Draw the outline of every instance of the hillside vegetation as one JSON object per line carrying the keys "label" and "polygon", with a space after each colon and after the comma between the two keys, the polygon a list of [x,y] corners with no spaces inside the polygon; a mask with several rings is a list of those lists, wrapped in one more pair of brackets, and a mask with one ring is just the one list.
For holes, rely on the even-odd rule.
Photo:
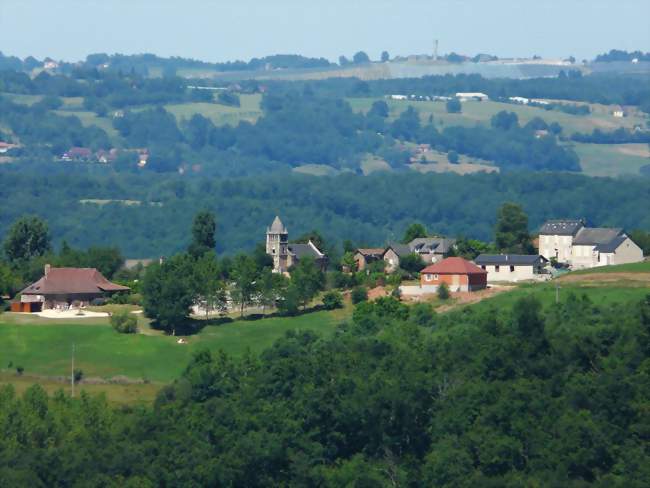
{"label": "hillside vegetation", "polygon": [[310,332],[290,332],[262,354],[247,354],[240,358],[208,351],[196,352],[178,380],[160,392],[153,408],[113,409],[100,397],[67,398],[62,392],[48,398],[41,386],[30,387],[18,398],[11,386],[0,389],[0,474],[4,485],[66,486],[77,483],[112,486],[153,486],[162,484],[264,486],[274,485],[367,486],[515,486],[524,483],[559,486],[614,485],[641,487],[650,483],[647,443],[648,365],[650,358],[650,302],[648,298],[611,304],[597,303],[586,296],[570,294],[556,307],[543,306],[532,296],[523,297],[507,308],[480,310],[471,308],[445,315],[420,314],[390,298],[357,306],[352,320],[327,339]]}
{"label": "hillside vegetation", "polygon": [[533,231],[548,218],[585,217],[591,225],[625,227],[628,231],[650,228],[650,217],[646,209],[650,203],[650,180],[638,179],[624,182],[607,179],[593,179],[578,175],[539,174],[532,181],[526,174],[457,175],[447,174],[379,173],[366,177],[344,174],[334,177],[311,177],[304,175],[283,175],[225,180],[162,175],[116,175],[101,167],[97,173],[84,173],[82,165],[73,180],[65,173],[43,173],[36,177],[2,165],[0,174],[3,184],[0,188],[0,235],[5,235],[10,224],[25,214],[38,214],[49,222],[55,245],[65,240],[75,247],[85,248],[96,243],[118,246],[127,257],[152,257],[171,254],[186,246],[192,215],[206,207],[217,215],[218,252],[233,254],[237,251],[251,249],[265,238],[265,230],[276,215],[281,215],[293,237],[317,229],[333,247],[348,238],[359,245],[381,245],[400,236],[409,223],[419,221],[436,233],[488,240],[492,238],[497,208],[506,201],[520,202],[530,217],[530,226]]}

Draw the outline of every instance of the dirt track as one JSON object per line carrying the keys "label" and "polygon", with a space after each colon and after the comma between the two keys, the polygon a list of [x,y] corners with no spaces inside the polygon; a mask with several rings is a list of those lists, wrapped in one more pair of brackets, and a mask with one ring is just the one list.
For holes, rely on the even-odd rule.
{"label": "dirt track", "polygon": [[604,283],[609,283],[625,281],[631,284],[646,284],[650,285],[650,273],[612,272],[614,273],[599,273],[577,274],[570,274],[561,277],[556,281],[565,282],[584,282],[589,283],[593,282]]}

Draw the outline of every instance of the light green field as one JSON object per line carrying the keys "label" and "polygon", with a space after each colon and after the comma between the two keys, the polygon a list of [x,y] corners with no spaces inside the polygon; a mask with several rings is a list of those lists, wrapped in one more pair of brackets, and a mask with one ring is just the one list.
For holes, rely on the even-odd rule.
{"label": "light green field", "polygon": [[541,284],[534,284],[520,285],[511,291],[502,293],[469,306],[476,309],[493,308],[500,310],[508,310],[519,299],[524,296],[532,295],[538,298],[546,308],[555,304],[556,292],[556,284],[559,284],[559,297],[561,302],[571,293],[580,296],[585,295],[598,305],[608,305],[616,303],[624,303],[641,300],[650,293],[650,283],[635,285],[631,282],[621,281],[608,285],[589,283],[576,283],[564,282],[560,281]]}
{"label": "light green field", "polygon": [[361,163],[361,168],[364,175],[368,175],[375,172],[380,171],[392,171],[392,169],[388,163],[383,159],[373,155],[367,155]]}
{"label": "light green field", "polygon": [[211,119],[215,125],[220,126],[228,124],[235,126],[241,121],[256,122],[258,118],[262,115],[262,111],[260,107],[261,99],[261,94],[252,94],[250,95],[240,95],[241,107],[233,107],[215,103],[194,103],[170,104],[165,106],[166,110],[174,114],[178,121],[184,120],[188,120],[195,114],[200,114],[207,118]]}
{"label": "light green field", "polygon": [[638,175],[640,168],[646,165],[650,165],[650,152],[648,144],[598,144],[572,143],[573,146],[580,159],[581,166],[584,173],[590,176],[617,176],[627,174],[631,174]]}
{"label": "light green field", "polygon": [[327,165],[317,164],[306,164],[299,166],[292,169],[293,172],[315,176],[330,176],[335,175],[339,173],[339,171],[332,167]]}
{"label": "light green field", "polygon": [[40,95],[29,95],[9,93],[4,92],[0,94],[1,96],[14,103],[22,104],[27,105],[32,105],[40,100],[44,97]]}
{"label": "light green field", "polygon": [[650,260],[642,262],[617,265],[597,267],[589,269],[576,271],[565,276],[578,275],[584,275],[600,273],[650,273]]}
{"label": "light green field", "polygon": [[117,131],[113,128],[111,119],[107,117],[100,117],[93,112],[82,110],[55,110],[54,113],[61,116],[75,116],[79,118],[81,123],[86,127],[94,125],[104,130],[108,136],[114,139],[118,137]]}
{"label": "light green field", "polygon": [[[0,368],[23,366],[25,374],[51,377],[69,375],[71,348],[75,343],[75,366],[83,370],[85,377],[111,378],[115,376],[144,379],[159,383],[165,383],[177,378],[188,363],[193,352],[205,348],[215,351],[222,350],[234,355],[242,355],[248,348],[253,352],[260,352],[290,330],[312,330],[326,337],[333,333],[337,324],[347,316],[348,312],[342,310],[333,312],[321,311],[290,318],[269,318],[253,321],[239,320],[224,324],[207,326],[197,334],[186,338],[188,344],[177,344],[177,338],[150,331],[144,334],[129,335],[116,333],[104,318],[92,319],[52,320],[21,314],[6,314],[0,317]],[[140,326],[146,328],[144,319],[140,318]]]}
{"label": "light green field", "polygon": [[[492,116],[503,110],[514,112],[518,115],[520,124],[525,124],[535,117],[540,117],[548,123],[557,122],[563,127],[565,134],[569,135],[575,132],[589,132],[597,128],[608,131],[623,127],[631,128],[638,124],[644,124],[644,118],[634,114],[624,118],[616,118],[611,114],[614,108],[594,104],[590,105],[592,113],[585,116],[572,115],[557,111],[549,111],[536,107],[487,101],[483,102],[472,101],[462,102],[462,114],[447,114],[445,102],[428,102],[385,100],[389,107],[391,120],[397,117],[410,105],[419,111],[422,122],[426,124],[431,114],[437,126],[473,126],[479,123],[489,123]],[[349,98],[348,100],[354,110],[358,112],[367,112],[375,101],[382,98]]]}

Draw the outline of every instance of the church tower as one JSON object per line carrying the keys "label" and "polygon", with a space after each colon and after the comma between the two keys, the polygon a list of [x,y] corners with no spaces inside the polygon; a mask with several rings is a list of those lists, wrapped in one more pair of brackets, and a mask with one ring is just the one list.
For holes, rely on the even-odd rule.
{"label": "church tower", "polygon": [[271,226],[267,228],[266,239],[266,250],[267,254],[271,255],[273,259],[273,272],[283,273],[287,271],[288,267],[288,232],[278,216],[276,216]]}

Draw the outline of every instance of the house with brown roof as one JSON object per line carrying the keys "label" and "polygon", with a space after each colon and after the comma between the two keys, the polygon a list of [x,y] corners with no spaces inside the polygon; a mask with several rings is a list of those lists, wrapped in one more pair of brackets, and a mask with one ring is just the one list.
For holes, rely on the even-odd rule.
{"label": "house with brown roof", "polygon": [[440,285],[444,283],[448,286],[450,291],[454,292],[463,291],[475,291],[483,289],[487,287],[487,271],[464,259],[459,257],[449,257],[431,265],[423,269],[420,274],[421,281],[420,286],[423,293],[431,292],[433,293],[437,291]]}
{"label": "house with brown roof", "polygon": [[115,293],[129,291],[130,288],[113,283],[106,279],[96,268],[53,268],[46,264],[43,277],[20,292],[20,304],[32,304],[27,307],[23,306],[23,311],[27,308],[31,311],[37,311],[49,309],[76,307],[82,307],[96,299],[107,297]]}

